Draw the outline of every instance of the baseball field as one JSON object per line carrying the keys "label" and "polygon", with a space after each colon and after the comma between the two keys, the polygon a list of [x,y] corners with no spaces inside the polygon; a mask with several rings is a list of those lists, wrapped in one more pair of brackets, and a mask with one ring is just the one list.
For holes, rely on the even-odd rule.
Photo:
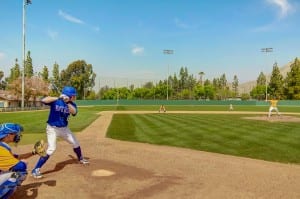
{"label": "baseball field", "polygon": [[[274,114],[271,118],[267,117],[267,107],[235,107],[235,111],[227,111],[228,107],[219,106],[167,107],[167,113],[158,113],[158,107],[148,106],[98,106],[93,107],[79,107],[80,114],[70,120],[70,128],[76,132],[84,153],[92,164],[85,167],[76,163],[71,147],[66,142],[59,142],[57,150],[43,169],[44,178],[37,180],[28,177],[16,193],[14,198],[56,198],[62,196],[68,198],[218,198],[299,198],[300,172],[300,139],[298,107],[281,107],[281,117]],[[15,113],[0,113],[0,119],[4,122],[11,121],[23,124],[25,130],[20,147],[12,149],[20,153],[24,150],[30,150],[35,140],[45,137],[45,122],[48,111],[31,112]],[[33,167],[37,157],[29,159],[29,168]]]}

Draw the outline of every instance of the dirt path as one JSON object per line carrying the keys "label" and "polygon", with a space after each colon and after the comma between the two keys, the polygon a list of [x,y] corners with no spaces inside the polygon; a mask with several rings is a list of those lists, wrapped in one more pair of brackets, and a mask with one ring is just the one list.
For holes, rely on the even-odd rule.
{"label": "dirt path", "polygon": [[[231,199],[252,198],[293,199],[300,198],[300,165],[283,164],[257,160],[185,149],[180,148],[119,141],[105,138],[105,133],[114,112],[101,112],[101,116],[82,132],[77,135],[84,153],[92,163],[88,166],[79,165],[74,158],[72,149],[66,142],[59,142],[56,152],[42,169],[45,177],[37,181],[29,176],[16,193],[14,198],[50,198],[95,199],[142,199],[146,198],[163,199],[176,198],[180,199],[209,198],[226,198]],[[16,151],[29,150],[31,146],[17,147]],[[33,167],[37,157],[33,157],[29,163],[29,169]]]}

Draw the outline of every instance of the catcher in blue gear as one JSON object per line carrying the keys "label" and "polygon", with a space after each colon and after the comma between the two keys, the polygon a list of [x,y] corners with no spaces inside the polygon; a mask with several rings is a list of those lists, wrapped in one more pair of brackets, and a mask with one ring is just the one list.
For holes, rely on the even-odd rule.
{"label": "catcher in blue gear", "polygon": [[76,116],[78,111],[76,103],[74,102],[76,99],[77,93],[75,88],[70,86],[65,86],[62,90],[62,94],[58,97],[53,97],[49,96],[42,99],[42,102],[46,105],[50,106],[50,112],[48,117],[46,130],[48,146],[45,155],[40,157],[33,170],[32,171],[32,176],[35,178],[41,178],[42,176],[40,171],[41,167],[45,164],[51,155],[55,152],[56,148],[56,143],[57,137],[60,137],[72,145],[74,151],[78,159],[79,163],[84,164],[89,164],[88,160],[85,159],[82,154],[79,142],[71,131],[68,126],[68,120],[70,115]]}
{"label": "catcher in blue gear", "polygon": [[11,148],[9,144],[12,143],[18,143],[21,139],[21,134],[23,130],[23,128],[21,125],[13,123],[2,123],[4,124],[0,124],[0,171],[4,172],[9,171],[15,171],[26,172],[27,168],[27,163],[25,159],[26,159],[32,156],[32,152],[29,152],[24,154],[18,155],[13,153]]}

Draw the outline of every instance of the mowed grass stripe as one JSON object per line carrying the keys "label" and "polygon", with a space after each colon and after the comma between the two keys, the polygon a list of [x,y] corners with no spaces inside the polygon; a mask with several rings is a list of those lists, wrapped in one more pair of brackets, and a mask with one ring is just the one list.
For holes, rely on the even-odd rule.
{"label": "mowed grass stripe", "polygon": [[[299,156],[299,149],[291,153],[285,153],[288,151],[292,151],[300,146],[298,142],[297,144],[293,138],[293,134],[287,135],[285,130],[284,132],[285,127],[284,123],[275,124],[264,121],[256,121],[252,122],[251,129],[243,127],[249,125],[249,121],[241,119],[240,121],[236,120],[240,128],[232,129],[239,137],[238,144],[242,147],[238,148],[238,150],[228,154],[239,155],[256,158],[263,159],[267,159],[272,158],[272,153],[278,153],[277,157],[278,156],[291,156],[286,158],[276,158],[272,160],[277,161],[281,159],[291,159],[293,163],[294,161],[298,162],[300,157]],[[233,144],[231,139],[227,140],[230,145]],[[221,133],[222,134],[227,134],[226,130]],[[296,159],[293,154],[298,154]],[[291,126],[295,125],[295,123],[290,123]],[[294,130],[299,127],[294,126]],[[226,151],[226,149],[223,150]]]}
{"label": "mowed grass stripe", "polygon": [[[143,125],[137,125],[136,131],[138,135],[139,141],[144,142],[152,143],[156,143],[157,137],[157,136],[164,137],[168,137],[166,129],[163,129],[163,124],[160,120],[156,119],[153,117],[149,117],[148,113],[147,115],[140,115],[142,116],[132,115],[132,116],[137,124],[145,124]],[[157,134],[157,130],[158,131],[164,132],[160,134]]]}
{"label": "mowed grass stripe", "polygon": [[116,139],[132,141],[138,141],[135,136],[135,130],[136,126],[135,122],[132,118],[131,115],[128,115],[114,114],[112,120],[113,121],[115,121],[114,125],[110,125],[108,129],[109,134],[107,134],[107,137],[110,137]]}
{"label": "mowed grass stripe", "polygon": [[[162,115],[158,114],[147,114],[145,115],[134,115],[137,117],[134,117],[137,124],[146,124],[146,125],[137,125],[141,127],[140,128],[135,129],[144,134],[143,138],[148,137],[152,138],[151,139],[148,143],[160,144],[173,143],[181,146],[180,142],[182,142],[182,139],[180,139],[184,134],[181,133],[181,131],[189,131],[192,129],[187,129],[177,122],[167,117],[167,118]],[[148,125],[147,124],[151,124],[152,125],[149,126],[153,128],[148,128],[144,127]],[[170,126],[174,127],[175,128],[170,128]],[[145,141],[144,138],[143,141]]]}
{"label": "mowed grass stripe", "polygon": [[[247,157],[272,161],[296,163],[300,163],[300,126],[296,123],[272,123],[265,121],[259,121],[242,119],[249,115],[244,115],[186,114],[133,114],[131,115],[121,114],[114,118],[109,129],[115,126],[123,126],[118,133],[124,135],[116,137],[109,130],[107,135],[110,137],[123,140],[128,140],[156,144],[182,147],[225,154]],[[130,121],[129,128],[126,127],[127,123],[123,121]],[[131,130],[135,132],[126,131]]]}
{"label": "mowed grass stripe", "polygon": [[[239,129],[240,125],[238,127],[236,123],[228,124],[228,118],[231,120],[236,118],[227,117],[229,116],[224,114],[224,117],[217,117],[217,120],[215,115],[195,115],[191,117],[190,116],[188,121],[188,125],[195,126],[195,121],[198,127],[193,132],[189,132],[192,138],[199,137],[199,133],[201,134],[200,139],[197,140],[199,148],[203,150],[203,146],[206,148],[205,146],[209,146],[207,142],[216,146],[208,151],[214,151],[218,152],[221,148],[224,153],[238,154],[233,150],[232,145],[240,145],[240,140],[237,132],[233,129],[231,125],[235,126],[235,129]],[[184,121],[189,115],[180,115]]]}

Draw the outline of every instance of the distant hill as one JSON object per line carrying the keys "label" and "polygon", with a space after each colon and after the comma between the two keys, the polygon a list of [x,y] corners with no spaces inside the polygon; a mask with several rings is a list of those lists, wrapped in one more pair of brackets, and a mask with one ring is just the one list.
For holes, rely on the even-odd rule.
{"label": "distant hill", "polygon": [[[240,84],[239,85],[239,92],[240,94],[245,93],[250,93],[250,92],[256,85],[256,80],[254,80],[252,81],[247,82]],[[295,61],[292,61],[287,64],[279,68],[281,73],[283,76],[285,78],[287,74],[290,70],[290,65]],[[267,74],[267,79],[269,80],[271,75],[272,74]]]}

